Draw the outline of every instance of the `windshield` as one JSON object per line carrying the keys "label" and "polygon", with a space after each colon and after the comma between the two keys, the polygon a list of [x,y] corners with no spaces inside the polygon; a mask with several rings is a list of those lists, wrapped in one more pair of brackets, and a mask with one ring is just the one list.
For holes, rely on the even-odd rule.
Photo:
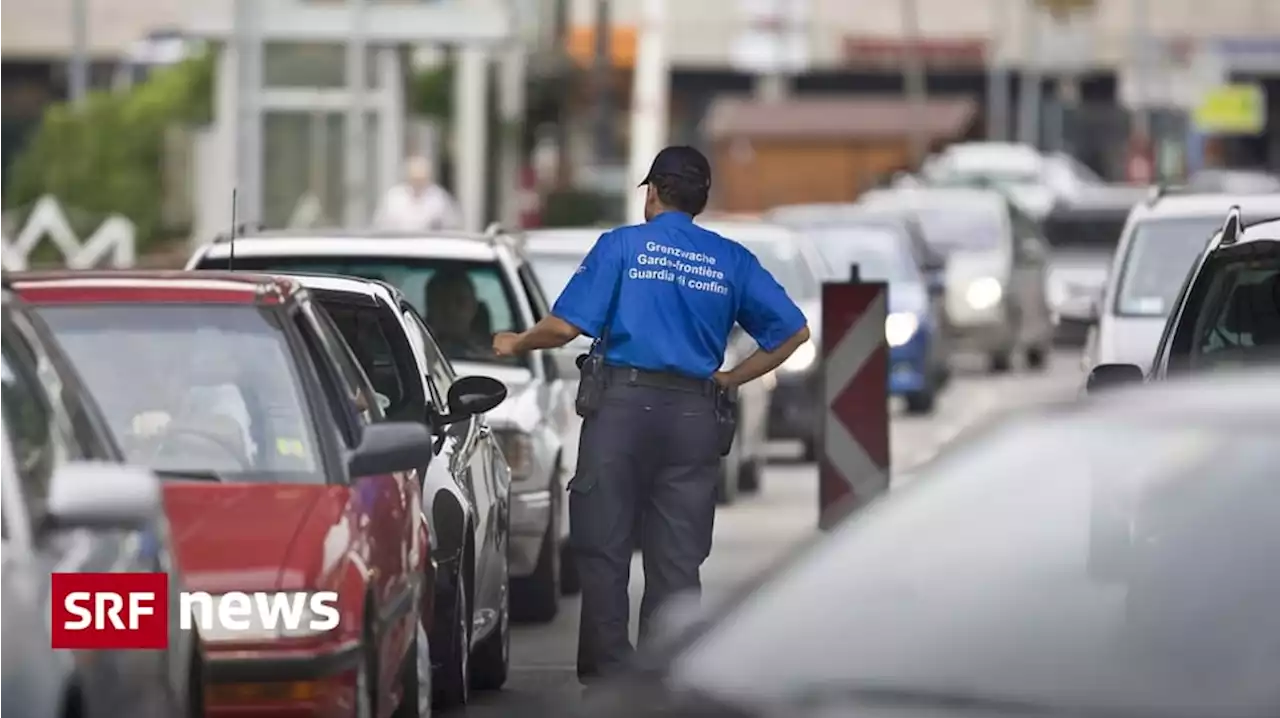
{"label": "windshield", "polygon": [[559,296],[580,265],[585,255],[557,253],[540,254],[534,253],[529,257],[536,276],[552,302]]}
{"label": "windshield", "polygon": [[1221,217],[1148,219],[1137,225],[1121,270],[1115,312],[1122,316],[1162,317],[1168,314],[1189,272],[1222,222]]}
{"label": "windshield", "polygon": [[745,239],[740,241],[743,245],[757,256],[762,266],[777,280],[793,301],[803,301],[816,299],[820,293],[820,280],[815,274],[815,269],[806,260],[798,247],[791,243],[777,240],[759,240]]}
{"label": "windshield", "polygon": [[866,281],[883,281],[893,284],[917,283],[922,280],[905,244],[906,239],[891,231],[864,227],[824,227],[806,232],[836,277],[846,277],[852,264],[858,264],[860,276]]}
{"label": "windshield", "polygon": [[869,685],[908,691],[964,694],[1055,706],[1094,707],[1061,714],[1226,718],[1280,715],[1280,610],[1280,574],[1273,569],[1280,550],[1280,483],[1274,480],[1280,447],[1267,433],[1079,418],[1002,428],[949,456],[890,500],[864,510],[721,616],[671,665],[671,681],[749,705],[802,697],[812,688]]}
{"label": "windshield", "polygon": [[984,251],[998,248],[1004,232],[1003,219],[995,204],[965,207],[960,205],[932,206],[927,205],[919,208],[918,215],[927,243],[945,254],[956,251]]}
{"label": "windshield", "polygon": [[[294,272],[344,275],[384,281],[400,289],[410,304],[423,316],[441,348],[450,360],[525,365],[528,357],[496,357],[492,349],[492,338],[495,333],[505,331],[522,331],[527,328],[518,309],[515,293],[499,263],[430,258],[372,257],[307,257],[303,256],[269,257],[236,257],[236,269],[286,273]],[[200,268],[226,268],[225,260],[204,260]]]}
{"label": "windshield", "polygon": [[323,483],[313,426],[284,333],[263,309],[251,305],[134,303],[111,305],[52,305],[38,308],[101,407],[130,462],[172,472],[213,472],[228,481]]}
{"label": "windshield", "polygon": [[1122,235],[1128,214],[1127,210],[1113,213],[1089,212],[1057,212],[1049,214],[1041,223],[1047,240],[1055,249],[1090,248],[1105,249],[1113,252]]}
{"label": "windshield", "polygon": [[1194,308],[1189,307],[1180,323],[1194,322],[1194,337],[1187,363],[1188,370],[1196,370],[1236,368],[1253,364],[1275,364],[1280,362],[1280,250],[1273,250],[1270,257],[1253,257],[1237,259],[1218,268],[1208,288],[1206,299]]}

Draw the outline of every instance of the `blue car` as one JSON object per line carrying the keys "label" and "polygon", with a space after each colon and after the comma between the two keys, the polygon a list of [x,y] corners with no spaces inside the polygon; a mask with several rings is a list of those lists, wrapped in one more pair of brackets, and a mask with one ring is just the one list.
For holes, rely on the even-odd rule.
{"label": "blue car", "polygon": [[804,230],[823,257],[833,278],[847,279],[851,265],[857,264],[863,281],[885,281],[889,284],[888,313],[885,331],[890,350],[889,394],[904,397],[908,413],[927,414],[933,410],[937,396],[949,376],[946,328],[943,321],[941,272],[927,272],[917,264],[905,237],[889,228],[861,226],[825,225]]}

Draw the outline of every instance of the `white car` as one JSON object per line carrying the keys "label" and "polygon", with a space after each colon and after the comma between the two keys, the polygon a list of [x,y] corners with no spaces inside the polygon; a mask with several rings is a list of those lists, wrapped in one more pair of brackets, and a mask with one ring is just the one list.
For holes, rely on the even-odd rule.
{"label": "white car", "polygon": [[[326,273],[382,280],[398,289],[426,323],[457,374],[489,376],[508,386],[508,398],[485,417],[513,470],[509,554],[513,616],[534,621],[550,621],[557,612],[556,594],[577,591],[576,563],[568,556],[568,507],[564,489],[577,463],[576,438],[578,422],[573,405],[571,377],[564,373],[551,352],[535,351],[523,357],[497,358],[492,352],[492,335],[500,331],[526,331],[550,311],[537,278],[513,237],[500,233],[477,234],[445,231],[426,233],[356,232],[310,230],[262,234],[234,239],[234,268],[285,273]],[[227,268],[232,243],[222,242],[202,247],[188,263],[188,268]]]}
{"label": "white car", "polygon": [[1157,189],[1149,199],[1131,209],[1111,265],[1108,279],[1101,295],[1077,296],[1060,309],[1061,320],[1089,326],[1082,366],[1086,371],[1100,364],[1133,364],[1146,371],[1150,368],[1170,311],[1189,272],[1233,205],[1241,208],[1245,224],[1280,216],[1280,194],[1258,195],[1160,193]]}
{"label": "white car", "polygon": [[925,176],[931,184],[946,186],[988,186],[1003,189],[1029,214],[1038,219],[1046,214],[1057,201],[1074,198],[1087,187],[1103,182],[1096,174],[1073,157],[1064,153],[1043,154],[1030,145],[998,142],[970,142],[951,145],[926,163]]}
{"label": "white car", "polygon": [[1024,354],[1030,368],[1039,369],[1046,364],[1054,333],[1053,313],[1049,305],[1047,285],[1049,249],[1038,224],[997,190],[933,187],[916,189],[883,189],[866,192],[859,201],[869,207],[914,211],[929,243],[946,255],[946,314],[951,324],[951,335],[957,348],[987,354],[993,371],[1008,371],[1016,354]]}
{"label": "white car", "polygon": [[[739,390],[739,417],[738,434],[729,455],[723,458],[719,492],[720,503],[732,503],[739,491],[752,492],[759,489],[766,456],[765,420],[772,380],[763,380],[748,384]],[[558,296],[594,243],[606,229],[564,228],[529,231],[524,236],[524,247],[530,262],[550,296]],[[736,331],[726,352],[725,367],[732,366],[744,359],[756,346],[743,335]],[[589,350],[591,341],[588,337],[580,337],[559,352],[560,361],[575,378],[578,372],[573,363],[576,356]]]}

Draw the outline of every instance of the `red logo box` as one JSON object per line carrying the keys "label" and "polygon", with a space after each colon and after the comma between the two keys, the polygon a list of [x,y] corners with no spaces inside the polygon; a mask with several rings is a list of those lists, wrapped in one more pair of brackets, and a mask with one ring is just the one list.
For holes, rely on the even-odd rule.
{"label": "red logo box", "polygon": [[119,649],[166,649],[169,641],[168,598],[168,575],[164,573],[53,573],[51,585],[52,620],[51,625],[51,644],[54,649],[90,650]]}

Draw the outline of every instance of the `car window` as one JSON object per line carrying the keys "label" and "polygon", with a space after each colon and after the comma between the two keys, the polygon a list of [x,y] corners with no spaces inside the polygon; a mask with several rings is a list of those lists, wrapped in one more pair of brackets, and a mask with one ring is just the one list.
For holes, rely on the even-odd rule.
{"label": "car window", "polygon": [[227,480],[266,483],[313,483],[324,482],[312,420],[287,339],[272,309],[243,304],[132,303],[128,304],[56,304],[37,309],[95,397],[129,461],[164,472],[213,472]]}
{"label": "car window", "polygon": [[310,306],[320,337],[339,370],[343,383],[344,392],[352,401],[358,411],[363,425],[380,421],[384,418],[383,402],[378,400],[371,381],[361,367],[351,347],[344,338],[330,315],[321,307]]}
{"label": "car window", "polygon": [[378,305],[348,302],[338,298],[321,297],[321,304],[332,319],[376,393],[385,416],[404,420],[421,421],[425,414],[425,402],[422,396],[421,381],[416,377],[417,369],[416,361],[411,354],[400,325],[393,314]]}
{"label": "car window", "polygon": [[24,364],[30,368],[41,385],[43,395],[49,403],[55,442],[70,460],[114,460],[116,455],[97,438],[99,431],[92,426],[82,404],[74,399],[74,389],[63,377],[64,366],[61,371],[39,338],[34,324],[19,310],[13,310],[5,327],[11,341],[27,360]]}
{"label": "car window", "polygon": [[1082,247],[1113,248],[1119,244],[1127,219],[1127,210],[1111,213],[1083,211],[1079,212],[1067,210],[1050,213],[1043,222],[1043,231],[1048,242],[1056,249]]}
{"label": "car window", "polygon": [[422,353],[428,369],[428,378],[434,395],[433,402],[438,409],[442,411],[446,408],[448,393],[455,379],[452,367],[439,348],[425,324],[413,309],[406,307],[403,312],[411,327],[416,328],[410,334],[417,347]]}
{"label": "car window", "polygon": [[[256,256],[236,259],[237,269],[346,275],[385,281],[401,290],[406,298],[425,319],[444,352],[453,360],[530,366],[530,357],[496,357],[492,350],[492,334],[504,331],[523,331],[528,328],[518,307],[516,291],[498,261],[477,261],[434,258],[344,256],[340,258],[291,256],[273,257]],[[201,261],[201,268],[226,267],[225,259]]]}
{"label": "car window", "polygon": [[1209,285],[1203,300],[1181,319],[1182,325],[1192,324],[1194,333],[1189,354],[1182,366],[1189,370],[1229,368],[1261,362],[1273,364],[1280,361],[1280,256],[1260,259],[1241,259],[1222,265],[1215,263],[1212,277],[1207,278]]}
{"label": "car window", "polygon": [[850,266],[857,263],[861,278],[870,281],[883,281],[896,284],[921,282],[921,278],[904,236],[886,229],[862,227],[828,227],[810,230],[806,233],[823,256],[833,275],[842,278],[848,276]]}
{"label": "car window", "polygon": [[1140,221],[1135,228],[1121,267],[1116,297],[1115,314],[1122,316],[1136,316],[1157,317],[1166,316],[1173,306],[1173,302],[1186,276],[1214,234],[1222,226],[1221,216],[1182,218],[1151,218]]}
{"label": "car window", "polygon": [[812,266],[803,256],[800,249],[794,243],[770,239],[736,238],[730,237],[739,241],[757,256],[761,264],[778,282],[792,299],[799,302],[817,299],[821,289],[820,278],[816,272],[821,268]]}
{"label": "car window", "polygon": [[2,366],[3,391],[0,395],[5,420],[4,425],[9,434],[16,471],[28,509],[28,515],[41,516],[48,496],[49,486],[54,468],[64,457],[61,448],[55,438],[54,413],[43,388],[35,374],[33,356],[16,342],[16,331],[4,331],[0,340],[3,355]]}

